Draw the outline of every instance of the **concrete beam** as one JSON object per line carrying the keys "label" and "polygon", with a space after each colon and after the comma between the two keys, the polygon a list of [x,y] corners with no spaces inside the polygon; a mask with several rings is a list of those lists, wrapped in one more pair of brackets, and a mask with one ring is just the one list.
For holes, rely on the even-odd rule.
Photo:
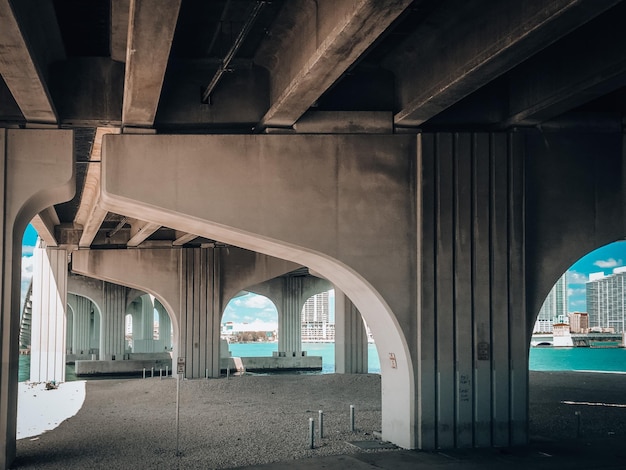
{"label": "concrete beam", "polygon": [[189,233],[187,233],[176,231],[176,238],[172,243],[173,246],[181,246],[189,242],[198,237],[197,235]]}
{"label": "concrete beam", "polygon": [[156,114],[172,42],[180,8],[181,0],[173,0],[166,2],[158,0],[131,0],[130,5],[129,30],[126,63],[122,117],[123,126],[138,127],[152,127]]}
{"label": "concrete beam", "polygon": [[323,0],[315,2],[307,1],[288,2],[284,7],[276,23],[278,30],[261,48],[255,61],[271,71],[271,106],[257,127],[261,129],[268,127],[291,127],[322,94],[369,48],[401,13],[411,4],[411,0],[361,0],[356,2],[344,0]]}
{"label": "concrete beam", "polygon": [[89,160],[95,162],[89,164],[88,167],[80,203],[74,222],[77,225],[82,227],[83,231],[78,245],[83,248],[90,246],[97,234],[99,229],[107,214],[106,210],[100,207],[100,193],[101,147],[103,136],[107,134],[118,134],[121,130],[117,128],[107,128],[102,127],[97,128],[92,147]]}
{"label": "concrete beam", "polygon": [[[526,125],[534,125],[543,122],[626,85],[626,51],[622,48],[613,46],[622,40],[621,31],[621,20],[626,14],[626,4],[621,4],[593,22],[583,26],[560,42],[542,52],[520,66],[509,77],[509,115],[503,119],[503,126]],[[536,70],[542,71],[539,75]]]}
{"label": "concrete beam", "polygon": [[[522,2],[511,0],[495,2],[484,0],[470,1],[457,0],[447,2],[431,14],[422,27],[412,34],[399,50],[387,58],[383,65],[395,72],[401,109],[394,117],[395,125],[405,127],[418,126],[458,101],[514,67],[542,49],[616,4],[618,0],[605,0],[594,2],[581,2],[577,0],[556,0],[548,2],[537,0]],[[477,10],[485,14],[474,15]]]}
{"label": "concrete beam", "polygon": [[55,235],[55,226],[59,226],[60,221],[54,207],[49,207],[35,216],[31,221],[31,223],[37,232],[40,238],[45,242],[47,247],[57,247],[57,241]]}
{"label": "concrete beam", "polygon": [[162,226],[159,224],[155,224],[147,222],[138,222],[140,223],[131,226],[131,231],[132,237],[127,241],[127,246],[132,247],[136,247],[138,246],[151,235],[158,230]]}
{"label": "concrete beam", "polygon": [[0,74],[21,110],[26,120],[30,122],[46,124],[56,124],[58,120],[57,114],[42,73],[42,67],[48,64],[39,64],[31,54],[28,40],[25,36],[9,0],[0,0]]}
{"label": "concrete beam", "polygon": [[110,41],[111,59],[120,62],[125,62],[127,51],[127,45],[130,8],[130,0],[111,0],[111,28]]}

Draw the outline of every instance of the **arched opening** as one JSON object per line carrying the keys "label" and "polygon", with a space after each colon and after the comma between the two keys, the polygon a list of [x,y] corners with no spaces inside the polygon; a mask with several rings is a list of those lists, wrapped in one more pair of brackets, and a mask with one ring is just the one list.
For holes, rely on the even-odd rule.
{"label": "arched opening", "polygon": [[[626,311],[626,241],[618,241],[599,248],[578,259],[556,281],[536,315],[529,351],[530,388],[529,431],[531,438],[539,436],[555,439],[564,439],[580,437],[605,437],[620,433],[621,408],[626,407],[623,397],[626,368],[626,350],[624,346]],[[556,431],[552,423],[559,420],[566,424]]]}
{"label": "arched opening", "polygon": [[[263,357],[272,356],[278,347],[278,312],[276,306],[268,297],[250,292],[243,291],[230,300],[223,312],[221,324],[221,338],[228,342],[228,351],[232,357]],[[229,355],[222,351],[221,356]]]}

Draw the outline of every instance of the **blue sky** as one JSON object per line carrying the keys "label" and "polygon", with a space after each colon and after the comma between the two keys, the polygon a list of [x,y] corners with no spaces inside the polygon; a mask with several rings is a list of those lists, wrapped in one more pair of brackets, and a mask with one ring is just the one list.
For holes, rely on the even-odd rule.
{"label": "blue sky", "polygon": [[587,312],[586,305],[585,284],[589,279],[589,273],[602,272],[605,274],[612,274],[614,268],[626,265],[626,241],[619,241],[600,248],[579,259],[568,271],[568,277],[569,311]]}

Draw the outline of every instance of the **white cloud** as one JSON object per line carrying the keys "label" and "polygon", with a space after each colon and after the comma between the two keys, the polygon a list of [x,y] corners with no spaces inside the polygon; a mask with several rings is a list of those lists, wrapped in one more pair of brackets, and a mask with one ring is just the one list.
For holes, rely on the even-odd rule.
{"label": "white cloud", "polygon": [[569,271],[567,274],[567,278],[568,284],[572,284],[577,285],[584,284],[588,282],[588,278],[586,274],[577,272],[575,271]]}
{"label": "white cloud", "polygon": [[577,289],[572,288],[568,288],[568,296],[581,295],[585,294],[586,296],[586,289],[584,288],[575,288]]}
{"label": "white cloud", "polygon": [[606,260],[598,260],[593,263],[594,265],[599,267],[602,268],[611,268],[619,266],[621,266],[623,263],[622,259],[616,260],[614,258],[610,258]]}
{"label": "white cloud", "polygon": [[249,294],[242,297],[237,298],[232,301],[235,307],[239,307],[257,309],[275,309],[273,303],[266,297],[254,294]]}

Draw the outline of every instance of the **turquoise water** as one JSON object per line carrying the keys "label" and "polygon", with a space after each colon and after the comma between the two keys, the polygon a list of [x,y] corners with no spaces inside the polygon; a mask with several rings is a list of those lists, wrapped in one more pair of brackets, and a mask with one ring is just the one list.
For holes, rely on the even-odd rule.
{"label": "turquoise water", "polygon": [[[561,348],[538,347],[531,349],[529,359],[529,369],[539,371],[577,370],[586,371],[613,372],[626,373],[626,348]],[[277,351],[277,343],[236,343],[228,345],[233,356],[271,356],[273,351]],[[303,343],[303,348],[310,356],[322,356],[323,373],[334,373],[334,343]],[[380,373],[380,364],[375,344],[368,344],[368,373]],[[20,362],[19,381],[25,381],[29,379],[30,356],[20,356]],[[66,366],[66,381],[76,380],[73,366]]]}

